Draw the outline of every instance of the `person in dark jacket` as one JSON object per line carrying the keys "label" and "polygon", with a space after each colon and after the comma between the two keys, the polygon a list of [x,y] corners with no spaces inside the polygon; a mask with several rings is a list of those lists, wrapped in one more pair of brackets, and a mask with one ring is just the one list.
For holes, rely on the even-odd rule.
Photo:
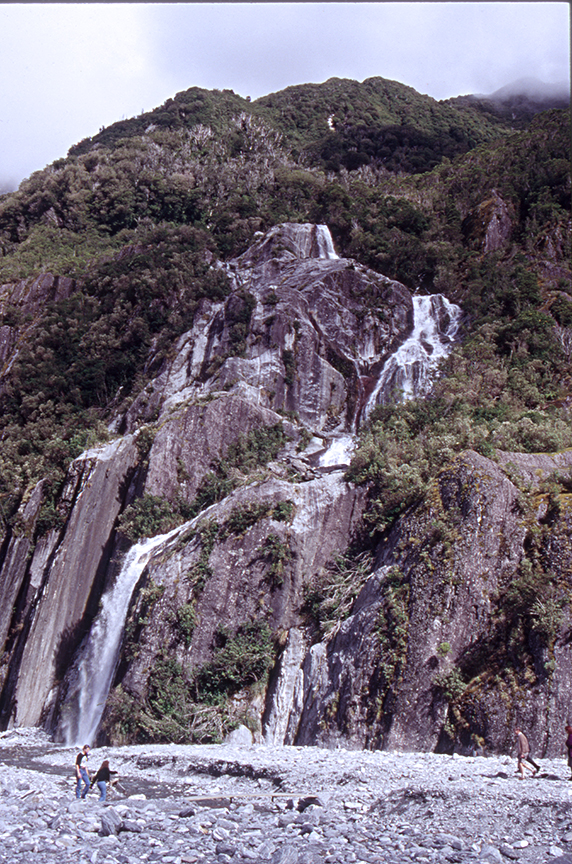
{"label": "person in dark jacket", "polygon": [[[566,734],[567,732],[566,746],[568,753],[568,767],[572,770],[572,726],[568,724],[565,728]],[[568,779],[572,781],[572,774]]]}
{"label": "person in dark jacket", "polygon": [[[540,771],[540,766],[535,763],[531,755],[529,743],[523,732],[518,727],[515,731],[517,748],[518,770],[520,773],[522,779],[524,779],[525,773],[524,771],[525,767],[532,771],[534,776]],[[527,763],[533,766],[531,769]]]}
{"label": "person in dark jacket", "polygon": [[[89,757],[90,748],[89,745],[84,745],[81,751],[77,756],[75,764],[76,786],[76,798],[80,799],[85,799],[90,787],[90,779],[87,767],[87,761]],[[85,758],[85,765],[81,764]],[[82,781],[84,785],[82,791]]]}
{"label": "person in dark jacket", "polygon": [[99,802],[104,802],[106,799],[106,791],[107,783],[110,782],[111,776],[119,772],[109,770],[109,760],[104,760],[91,782],[91,787],[93,787],[96,783],[100,792]]}

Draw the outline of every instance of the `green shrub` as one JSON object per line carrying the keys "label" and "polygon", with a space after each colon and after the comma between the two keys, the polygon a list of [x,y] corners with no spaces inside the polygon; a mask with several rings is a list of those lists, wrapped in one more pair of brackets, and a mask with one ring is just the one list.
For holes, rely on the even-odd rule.
{"label": "green shrub", "polygon": [[36,523],[36,531],[38,536],[42,536],[52,530],[57,529],[61,529],[65,523],[65,517],[59,512],[53,499],[49,498],[42,505],[39,512]]}
{"label": "green shrub", "polygon": [[268,564],[268,573],[273,587],[282,587],[284,580],[284,572],[287,565],[292,560],[293,554],[291,549],[289,543],[282,540],[276,535],[272,533],[266,537],[260,551],[263,558]]}
{"label": "green shrub", "polygon": [[251,527],[264,518],[268,516],[271,510],[271,506],[267,504],[259,504],[251,503],[241,507],[234,508],[221,527],[219,538],[222,540],[231,535],[239,535],[243,534]]}
{"label": "green shrub", "polygon": [[211,553],[219,533],[219,524],[213,520],[202,523],[197,532],[200,541],[201,547],[199,558],[197,562],[191,569],[187,575],[189,580],[193,583],[193,587],[195,592],[195,597],[201,591],[205,583],[211,576],[213,572],[209,562]]}
{"label": "green shrub", "polygon": [[270,514],[271,518],[277,521],[284,522],[290,522],[295,510],[295,504],[290,500],[277,503]]}
{"label": "green shrub", "polygon": [[461,672],[456,666],[446,672],[439,673],[434,677],[433,682],[434,687],[440,691],[449,702],[454,702],[463,694],[466,689],[467,685]]}
{"label": "green shrub", "polygon": [[216,703],[227,696],[247,686],[265,681],[275,659],[275,651],[270,630],[266,622],[260,620],[242,624],[233,636],[228,635],[225,630],[219,630],[218,637],[223,644],[216,650],[212,661],[198,670],[195,680],[195,686],[201,700],[211,703]]}
{"label": "green shrub", "polygon": [[550,311],[551,313],[559,324],[564,327],[572,327],[572,301],[560,295],[550,306]]}
{"label": "green shrub", "polygon": [[166,533],[183,521],[180,513],[175,512],[171,503],[164,498],[146,493],[129,505],[119,517],[118,521],[119,531],[133,543],[137,542],[142,538],[147,538]]}
{"label": "green shrub", "polygon": [[192,601],[191,603],[187,603],[178,608],[176,613],[177,617],[177,621],[179,629],[183,635],[184,641],[188,647],[191,643],[193,631],[194,631],[197,621],[196,604]]}
{"label": "green shrub", "polygon": [[368,550],[355,552],[350,551],[328,563],[312,582],[306,591],[303,610],[313,621],[323,637],[332,631],[337,624],[347,618],[351,613],[355,599],[372,571],[372,553]]}
{"label": "green shrub", "polygon": [[564,597],[557,598],[553,596],[549,596],[544,599],[537,598],[532,605],[530,609],[530,618],[534,632],[538,635],[545,646],[552,648],[564,622],[567,603]]}
{"label": "green shrub", "polygon": [[381,670],[386,683],[386,687],[395,686],[403,671],[406,657],[409,622],[409,607],[410,587],[404,576],[397,567],[389,569],[381,589],[382,599],[375,627],[381,649]]}

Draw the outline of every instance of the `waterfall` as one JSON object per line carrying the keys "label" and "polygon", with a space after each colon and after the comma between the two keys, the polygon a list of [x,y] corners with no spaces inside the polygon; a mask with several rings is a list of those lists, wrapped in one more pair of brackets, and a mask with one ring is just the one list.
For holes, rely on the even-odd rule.
{"label": "waterfall", "polygon": [[424,395],[429,391],[434,373],[440,361],[449,354],[460,323],[461,308],[449,302],[442,294],[423,296],[413,296],[414,325],[411,334],[395,353],[389,357],[383,367],[379,378],[365,408],[366,418],[376,405],[386,403],[396,391],[401,393],[403,399],[408,399]]}
{"label": "waterfall", "polygon": [[330,231],[327,225],[316,225],[316,240],[318,247],[319,253],[318,257],[322,259],[328,259],[330,260],[339,258],[335,251]]}
{"label": "waterfall", "polygon": [[143,540],[131,547],[125,558],[122,568],[115,582],[102,596],[100,610],[81,649],[76,663],[74,680],[70,687],[62,713],[59,734],[67,745],[92,743],[97,732],[116,668],[127,612],[134,589],[153,551],[181,530],[181,525],[166,534]]}
{"label": "waterfall", "polygon": [[323,467],[346,466],[350,464],[353,451],[356,445],[356,439],[354,435],[344,435],[332,440],[327,449],[318,459],[318,466]]}

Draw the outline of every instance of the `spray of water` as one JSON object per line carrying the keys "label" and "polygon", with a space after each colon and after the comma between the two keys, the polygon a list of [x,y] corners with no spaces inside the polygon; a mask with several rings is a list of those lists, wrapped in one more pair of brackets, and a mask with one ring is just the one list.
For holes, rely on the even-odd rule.
{"label": "spray of water", "polygon": [[462,313],[460,307],[451,303],[442,295],[413,296],[414,325],[411,334],[395,353],[388,358],[365,408],[366,418],[376,405],[383,404],[396,395],[401,395],[403,399],[409,399],[426,394],[429,390],[439,362],[449,354],[458,330]]}
{"label": "spray of water", "polygon": [[327,225],[316,225],[316,240],[319,252],[319,257],[322,259],[334,260],[340,258],[335,251],[330,231]]}
{"label": "spray of water", "polygon": [[332,440],[326,451],[319,456],[318,463],[319,467],[329,467],[349,465],[351,461],[353,451],[356,445],[356,438],[352,435],[344,435]]}
{"label": "spray of water", "polygon": [[67,745],[92,743],[95,738],[115,671],[126,617],[133,591],[154,550],[183,529],[179,527],[168,533],[144,540],[134,545],[126,555],[122,568],[115,582],[102,597],[100,610],[93,624],[76,663],[75,681],[68,692],[59,733]]}

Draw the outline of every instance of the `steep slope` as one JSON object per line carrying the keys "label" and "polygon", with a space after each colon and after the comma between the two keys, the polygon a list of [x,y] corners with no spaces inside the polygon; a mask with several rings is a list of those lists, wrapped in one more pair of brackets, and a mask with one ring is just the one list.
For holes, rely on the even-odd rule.
{"label": "steep slope", "polygon": [[[298,703],[291,704],[286,741],[301,744],[319,741],[328,746],[350,739],[362,746],[404,750],[473,751],[483,750],[511,751],[514,725],[528,729],[541,754],[559,755],[561,732],[568,719],[571,689],[570,622],[572,567],[570,488],[571,450],[558,455],[499,453],[495,462],[468,450],[439,474],[422,505],[409,509],[377,546],[374,572],[365,584],[349,616],[333,634],[310,649],[298,674]],[[540,492],[554,474],[568,477],[566,491]]]}
{"label": "steep slope", "polygon": [[[276,95],[265,116],[244,107],[232,92],[184,102],[191,106],[187,120],[179,102],[164,120],[90,145],[32,177],[0,202],[0,545],[2,723],[41,723],[71,741],[76,735],[96,735],[100,715],[88,708],[91,688],[84,689],[97,638],[108,644],[110,623],[98,614],[101,608],[119,608],[119,591],[128,622],[113,625],[121,655],[113,682],[100,682],[91,703],[113,685],[103,724],[112,740],[217,740],[236,722],[248,722],[260,741],[451,749],[483,743],[492,750],[503,749],[507,724],[525,722],[550,753],[569,695],[571,299],[570,298],[570,169],[568,115],[558,110],[539,114],[525,131],[511,132],[422,174],[392,174],[376,162],[338,171],[315,168],[323,127],[328,142],[333,94],[349,94],[337,131],[356,154],[354,130],[392,121],[434,131],[449,114],[432,114],[434,104],[379,79],[364,88],[354,82],[326,82],[307,101],[304,87]],[[411,357],[424,366],[401,373],[409,339],[418,340]],[[418,326],[417,312],[425,308],[432,326]],[[443,349],[429,382],[422,373]],[[286,129],[279,133],[270,114],[279,112]],[[391,143],[397,162],[402,158],[399,141]]]}
{"label": "steep slope", "polygon": [[[232,290],[225,301],[201,300],[192,329],[180,338],[159,376],[111,424],[125,435],[106,446],[83,454],[73,465],[54,504],[59,519],[34,547],[27,543],[31,558],[8,552],[0,583],[11,588],[4,607],[5,657],[4,716],[24,725],[44,722],[59,710],[58,680],[89,627],[101,593],[117,576],[116,556],[126,549],[126,539],[157,532],[195,516],[180,535],[172,570],[162,571],[169,608],[186,608],[202,622],[184,657],[190,670],[208,663],[215,635],[223,624],[233,634],[259,620],[275,634],[297,619],[304,585],[310,575],[345,548],[360,516],[364,495],[343,483],[340,471],[323,473],[297,454],[315,434],[314,454],[327,449],[327,434],[353,429],[365,381],[411,328],[411,297],[404,287],[337,256],[324,226],[287,225],[270,232],[227,268]],[[40,490],[20,515],[32,535],[42,498]],[[142,665],[148,671],[168,636],[152,633],[152,652]],[[175,619],[173,663],[182,636]],[[245,559],[242,567],[227,567],[235,555]],[[195,575],[185,588],[178,582],[183,573]],[[221,598],[238,596],[228,610]],[[201,538],[211,529],[210,549]],[[139,674],[138,688],[151,686]],[[150,566],[144,579],[157,578]],[[239,356],[235,350],[238,337],[243,347]],[[212,566],[213,577],[202,585]]]}
{"label": "steep slope", "polygon": [[[566,713],[571,684],[567,639],[571,557],[568,494],[570,451],[556,457],[496,452],[496,462],[464,448],[456,459],[441,448],[438,429],[430,442],[442,455],[420,488],[404,465],[389,497],[376,504],[376,483],[361,489],[344,480],[344,467],[324,459],[330,444],[355,429],[367,392],[412,330],[412,298],[404,287],[337,255],[324,225],[282,225],[269,232],[226,268],[231,287],[227,299],[200,301],[192,328],[179,338],[158,374],[131,404],[117,408],[111,427],[122,435],[109,445],[86,453],[74,462],[55,505],[63,523],[31,545],[44,490],[41,484],[20,512],[24,535],[13,534],[0,578],[9,614],[5,619],[3,723],[44,724],[66,741],[96,736],[100,721],[111,740],[219,740],[234,723],[247,723],[259,741],[409,749],[504,748],[507,728],[517,720],[531,728],[546,754],[553,754]],[[233,326],[240,321],[241,357],[233,352]],[[375,527],[373,547],[363,535],[362,516]],[[132,542],[150,534],[155,539],[124,556]],[[436,326],[443,328],[442,307],[433,304]],[[521,697],[534,687],[535,701],[523,707]],[[396,412],[391,402],[377,411]],[[121,603],[120,618],[109,615]],[[417,411],[414,400],[402,410]]]}
{"label": "steep slope", "polygon": [[[469,105],[439,102],[397,82],[375,77],[361,83],[348,79],[332,78],[322,84],[296,85],[254,100],[243,99],[230,90],[210,91],[193,88],[179,93],[159,108],[135,118],[114,124],[71,148],[70,155],[81,155],[98,146],[115,146],[121,139],[143,134],[150,126],[160,129],[182,129],[200,125],[211,128],[220,135],[233,117],[248,114],[263,121],[269,128],[279,132],[295,159],[303,163],[338,171],[342,166],[350,170],[371,162],[379,162],[392,171],[406,170],[416,172],[429,170],[443,159],[466,152],[478,144],[494,139],[511,127],[497,118],[480,114]],[[248,137],[239,126],[232,132],[231,145],[233,153],[248,150]]]}

